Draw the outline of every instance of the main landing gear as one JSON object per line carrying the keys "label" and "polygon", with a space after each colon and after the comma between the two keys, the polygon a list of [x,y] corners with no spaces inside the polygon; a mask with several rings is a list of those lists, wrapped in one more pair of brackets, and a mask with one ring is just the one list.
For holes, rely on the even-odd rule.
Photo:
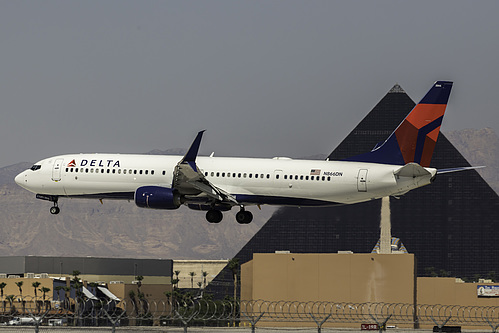
{"label": "main landing gear", "polygon": [[[253,216],[251,212],[244,209],[244,207],[241,207],[240,211],[236,214],[236,221],[241,224],[248,224],[253,220]],[[211,209],[207,211],[206,216],[206,220],[211,223],[220,223],[223,218],[223,213],[219,210],[215,209]]]}
{"label": "main landing gear", "polygon": [[211,223],[220,223],[223,218],[223,214],[220,210],[212,209],[210,210],[208,210],[206,214],[206,220]]}
{"label": "main landing gear", "polygon": [[248,224],[252,222],[253,216],[251,212],[249,211],[244,210],[244,207],[241,207],[240,211],[236,214],[236,221],[241,224]]}

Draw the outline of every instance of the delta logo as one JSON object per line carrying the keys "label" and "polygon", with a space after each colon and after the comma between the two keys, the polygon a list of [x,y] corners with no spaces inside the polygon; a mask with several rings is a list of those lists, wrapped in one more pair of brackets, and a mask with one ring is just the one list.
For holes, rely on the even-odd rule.
{"label": "delta logo", "polygon": [[[80,167],[88,166],[97,167],[120,167],[120,161],[118,160],[90,160],[83,159],[80,163]],[[77,164],[75,159],[72,160],[72,161],[68,163],[67,167],[77,167]]]}

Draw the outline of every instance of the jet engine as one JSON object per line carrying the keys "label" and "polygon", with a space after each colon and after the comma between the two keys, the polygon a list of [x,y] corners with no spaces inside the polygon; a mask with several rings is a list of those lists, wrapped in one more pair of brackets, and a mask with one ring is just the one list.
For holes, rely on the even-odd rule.
{"label": "jet engine", "polygon": [[156,186],[144,186],[138,188],[135,192],[135,202],[137,206],[142,208],[161,209],[170,209],[170,210],[179,208],[181,204],[181,198],[177,191],[173,189],[164,187]]}

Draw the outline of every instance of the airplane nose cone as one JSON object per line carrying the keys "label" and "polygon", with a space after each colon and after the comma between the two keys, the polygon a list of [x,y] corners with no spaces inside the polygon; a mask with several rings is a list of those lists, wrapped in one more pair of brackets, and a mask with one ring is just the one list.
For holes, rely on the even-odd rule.
{"label": "airplane nose cone", "polygon": [[23,172],[19,174],[14,179],[17,184],[22,187],[25,187],[27,182],[27,176],[26,172]]}

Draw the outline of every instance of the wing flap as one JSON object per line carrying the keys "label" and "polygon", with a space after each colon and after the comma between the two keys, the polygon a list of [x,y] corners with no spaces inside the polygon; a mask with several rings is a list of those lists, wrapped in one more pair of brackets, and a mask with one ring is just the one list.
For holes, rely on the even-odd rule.
{"label": "wing flap", "polygon": [[175,168],[172,187],[178,190],[182,195],[197,195],[202,193],[215,201],[223,202],[232,205],[238,205],[238,203],[234,196],[209,182],[204,175],[199,169],[195,161],[198,153],[201,140],[204,131],[199,131],[191,146],[185,156],[178,163]]}

